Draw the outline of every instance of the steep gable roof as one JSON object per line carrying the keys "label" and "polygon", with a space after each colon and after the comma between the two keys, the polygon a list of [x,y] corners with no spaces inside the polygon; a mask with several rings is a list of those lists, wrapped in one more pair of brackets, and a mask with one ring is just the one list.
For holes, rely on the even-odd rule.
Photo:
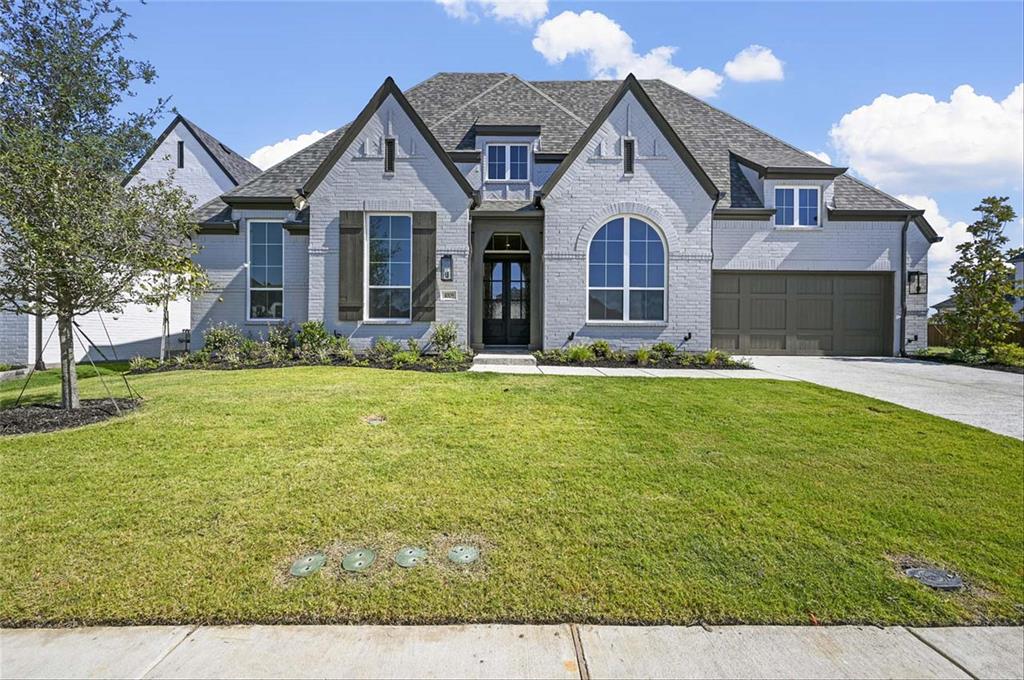
{"label": "steep gable roof", "polygon": [[[609,80],[567,81],[525,81],[509,73],[459,73],[441,72],[405,92],[406,100],[438,142],[448,153],[464,153],[467,148],[475,149],[475,126],[509,124],[540,126],[540,151],[556,160],[571,152],[623,83]],[[843,173],[845,169],[832,166],[775,137],[660,80],[636,81],[675,137],[721,194],[717,208],[766,212],[762,202],[736,165],[741,160],[751,168],[784,175],[787,169],[825,177],[835,176],[833,207],[840,211],[891,211],[903,217],[911,213],[930,239],[935,233],[918,212],[898,200]],[[343,127],[224,195],[226,201],[290,200],[311,177],[348,129]]]}
{"label": "steep gable roof", "polygon": [[714,199],[720,197],[720,191],[673,129],[650,99],[639,81],[630,73],[620,85],[593,119],[588,127],[540,190],[541,197],[548,195],[583,151],[589,142],[608,118],[627,93],[632,94],[637,100],[710,197]]}
{"label": "steep gable roof", "polygon": [[150,148],[125,177],[122,184],[127,184],[153,155],[173,129],[180,123],[194,136],[205,151],[232,182],[236,185],[240,184],[260,174],[262,170],[228,147],[211,134],[207,132],[177,112],[174,118],[157,138]]}

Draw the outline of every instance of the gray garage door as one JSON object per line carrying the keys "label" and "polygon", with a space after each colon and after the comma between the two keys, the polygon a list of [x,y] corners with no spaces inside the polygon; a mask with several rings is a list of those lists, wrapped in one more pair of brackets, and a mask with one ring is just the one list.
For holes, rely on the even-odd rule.
{"label": "gray garage door", "polygon": [[734,353],[758,354],[888,355],[892,353],[892,274],[715,272],[712,281],[712,345]]}

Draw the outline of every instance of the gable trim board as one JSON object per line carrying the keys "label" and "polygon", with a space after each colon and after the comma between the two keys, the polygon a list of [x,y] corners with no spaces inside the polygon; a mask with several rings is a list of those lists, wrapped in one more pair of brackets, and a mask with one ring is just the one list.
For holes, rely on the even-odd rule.
{"label": "gable trim board", "polygon": [[633,74],[631,72],[607,102],[551,176],[539,190],[537,198],[538,203],[542,202],[544,196],[547,196],[558,183],[627,93],[633,94],[660,131],[683,161],[705,191],[712,200],[717,200],[721,193],[653,103]]}
{"label": "gable trim board", "polygon": [[393,97],[403,110],[466,195],[476,204],[476,191],[469,183],[419,115],[410,104],[393,79],[389,75],[358,116],[347,128],[345,132],[307,181],[296,191],[301,197],[308,197],[313,193],[344,153],[351,145],[372,117],[388,97]]}

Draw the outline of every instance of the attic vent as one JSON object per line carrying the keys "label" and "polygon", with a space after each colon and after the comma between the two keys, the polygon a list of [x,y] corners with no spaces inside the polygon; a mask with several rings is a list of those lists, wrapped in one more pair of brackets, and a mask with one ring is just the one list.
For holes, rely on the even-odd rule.
{"label": "attic vent", "polygon": [[385,147],[384,170],[385,173],[395,173],[396,140],[393,138],[385,138]]}
{"label": "attic vent", "polygon": [[233,152],[227,147],[222,143],[219,143],[220,148],[225,152],[229,154],[233,154]]}
{"label": "attic vent", "polygon": [[630,175],[634,173],[635,161],[635,139],[623,139],[623,172]]}

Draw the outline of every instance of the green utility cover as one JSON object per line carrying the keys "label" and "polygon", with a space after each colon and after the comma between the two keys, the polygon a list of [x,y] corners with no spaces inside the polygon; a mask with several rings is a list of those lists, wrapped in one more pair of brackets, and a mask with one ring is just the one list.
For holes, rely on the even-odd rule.
{"label": "green utility cover", "polygon": [[411,546],[407,546],[400,549],[395,555],[394,560],[397,565],[404,568],[411,568],[417,566],[426,557],[427,551],[422,548]]}
{"label": "green utility cover", "polygon": [[313,574],[323,567],[326,562],[326,558],[324,554],[320,553],[314,553],[298,559],[293,563],[290,569],[290,574],[295,577],[304,577]]}
{"label": "green utility cover", "polygon": [[376,552],[367,548],[363,548],[350,552],[343,557],[342,566],[346,571],[355,572],[361,572],[366,570],[373,564],[376,559]]}
{"label": "green utility cover", "polygon": [[468,545],[456,545],[448,551],[448,559],[453,563],[461,565],[468,565],[478,560],[480,554],[479,549],[474,546]]}

